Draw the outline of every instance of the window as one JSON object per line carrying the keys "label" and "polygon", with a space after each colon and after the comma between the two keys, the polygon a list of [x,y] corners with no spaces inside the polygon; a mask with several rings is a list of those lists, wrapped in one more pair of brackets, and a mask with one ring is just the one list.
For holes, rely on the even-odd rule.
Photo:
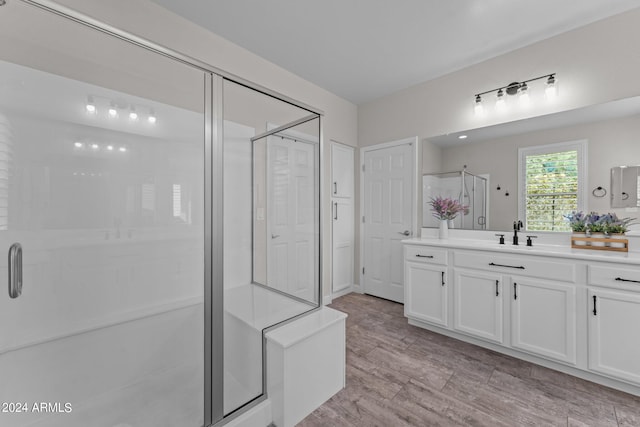
{"label": "window", "polygon": [[524,221],[526,230],[537,231],[571,231],[568,223],[562,216],[575,210],[583,210],[585,181],[585,173],[587,142],[583,141],[571,142],[523,148],[519,149],[519,215]]}

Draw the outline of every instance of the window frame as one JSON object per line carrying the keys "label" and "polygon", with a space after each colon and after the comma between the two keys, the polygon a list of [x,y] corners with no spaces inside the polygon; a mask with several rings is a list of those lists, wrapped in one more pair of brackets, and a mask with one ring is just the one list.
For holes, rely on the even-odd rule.
{"label": "window frame", "polygon": [[[577,201],[577,211],[585,211],[587,208],[587,174],[586,170],[587,166],[587,157],[588,141],[586,140],[579,140],[556,143],[541,145],[522,147],[518,148],[518,218],[522,220],[524,225],[524,229],[527,230],[526,203],[526,157],[533,155],[541,155],[569,151],[577,151],[578,180]],[[561,231],[550,231],[552,230],[540,231],[536,230],[536,232],[561,233]]]}

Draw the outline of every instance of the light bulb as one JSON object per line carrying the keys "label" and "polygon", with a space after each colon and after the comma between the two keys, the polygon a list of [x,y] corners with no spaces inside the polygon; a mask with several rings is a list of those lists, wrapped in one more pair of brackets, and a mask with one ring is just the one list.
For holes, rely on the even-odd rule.
{"label": "light bulb", "polygon": [[547,80],[547,85],[545,89],[545,95],[548,100],[551,100],[555,98],[557,94],[556,82],[555,77],[554,75],[550,75]]}
{"label": "light bulb", "polygon": [[528,91],[528,87],[526,83],[522,83],[522,84],[519,90],[520,95],[519,96],[519,101],[521,105],[526,106],[528,105],[530,100]]}
{"label": "light bulb", "polygon": [[501,111],[502,111],[506,108],[506,104],[504,95],[504,91],[500,88],[497,93],[496,108],[496,110]]}
{"label": "light bulb", "polygon": [[77,148],[81,148],[85,145],[81,142],[75,142],[74,145]]}
{"label": "light bulb", "polygon": [[129,113],[129,118],[134,121],[138,119],[138,117],[137,113],[133,110]]}
{"label": "light bulb", "polygon": [[483,105],[482,104],[482,100],[480,95],[476,95],[475,102],[474,110],[476,115],[481,115],[484,111]]}
{"label": "light bulb", "polygon": [[113,106],[111,106],[108,111],[109,116],[113,118],[114,118],[118,116],[118,112],[116,108]]}
{"label": "light bulb", "polygon": [[126,147],[120,147],[119,150],[121,152],[125,152],[127,151]]}
{"label": "light bulb", "polygon": [[96,112],[96,107],[92,96],[89,96],[87,102],[86,107],[86,111],[91,114],[97,113]]}
{"label": "light bulb", "polygon": [[107,150],[111,151],[115,148],[111,145],[109,145],[105,148],[107,148]]}
{"label": "light bulb", "polygon": [[148,122],[151,124],[155,124],[157,120],[156,116],[153,109],[151,109],[148,118]]}
{"label": "light bulb", "polygon": [[95,144],[95,143],[91,145],[91,148],[95,150],[97,150],[99,148],[98,144]]}

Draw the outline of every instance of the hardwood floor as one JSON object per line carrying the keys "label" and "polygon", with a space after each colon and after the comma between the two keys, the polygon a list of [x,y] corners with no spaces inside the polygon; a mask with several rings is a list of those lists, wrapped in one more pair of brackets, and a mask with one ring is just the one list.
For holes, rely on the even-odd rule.
{"label": "hardwood floor", "polygon": [[504,355],[409,325],[403,314],[403,305],[370,296],[352,293],[334,300],[330,307],[348,313],[346,333],[347,351],[346,387],[301,422],[299,426],[469,426],[626,426],[640,426],[640,398]]}

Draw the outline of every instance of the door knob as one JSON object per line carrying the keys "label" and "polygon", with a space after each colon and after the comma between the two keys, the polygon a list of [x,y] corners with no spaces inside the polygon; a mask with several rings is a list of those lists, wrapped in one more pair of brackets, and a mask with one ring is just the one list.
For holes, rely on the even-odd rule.
{"label": "door knob", "polygon": [[405,236],[410,236],[411,234],[412,233],[408,230],[403,231],[405,232],[399,232],[399,234],[401,234]]}

